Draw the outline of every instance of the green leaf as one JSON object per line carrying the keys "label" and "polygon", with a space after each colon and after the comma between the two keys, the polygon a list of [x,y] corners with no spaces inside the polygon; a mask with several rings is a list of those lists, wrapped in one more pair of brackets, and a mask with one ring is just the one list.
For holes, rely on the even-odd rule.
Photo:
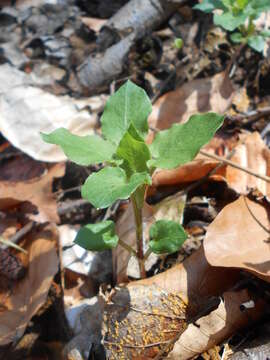
{"label": "green leaf", "polygon": [[129,177],[134,173],[146,172],[148,171],[147,162],[151,157],[150,151],[148,147],[144,141],[137,140],[138,137],[134,138],[132,135],[136,131],[132,125],[130,126],[131,131],[127,131],[126,133],[120,142],[116,152],[117,156],[125,161],[123,167],[126,171]]}
{"label": "green leaf", "polygon": [[229,31],[233,31],[237,28],[242,24],[244,24],[247,18],[247,14],[243,13],[241,14],[235,15],[230,12],[225,12],[222,14],[214,14],[214,21],[215,25],[220,26]]}
{"label": "green leaf", "polygon": [[106,221],[94,224],[89,224],[81,228],[78,233],[74,241],[78,245],[82,247],[87,250],[96,251],[101,251],[113,248],[117,246],[118,241],[118,237],[115,233],[115,224],[111,221]]}
{"label": "green leaf", "polygon": [[88,166],[88,165],[101,163],[102,162],[111,160],[114,153],[116,149],[114,145],[98,136],[94,135],[86,136],[79,136],[71,134],[66,128],[60,128],[49,134],[41,134],[42,139],[48,143],[59,145],[62,149],[67,157],[74,162],[80,165]]}
{"label": "green leaf", "polygon": [[246,41],[246,40],[240,32],[236,32],[232,34],[231,34],[230,38],[232,42],[237,43],[242,43]]}
{"label": "green leaf", "polygon": [[148,161],[148,165],[165,169],[171,169],[190,161],[195,157],[202,146],[209,142],[212,137],[222,124],[224,119],[224,116],[213,113],[206,113],[204,114],[199,114],[191,116],[188,122],[179,125],[175,124],[170,129],[159,132],[150,146],[150,149],[152,154],[153,160]]}
{"label": "green leaf", "polygon": [[183,39],[181,38],[176,38],[174,42],[174,44],[175,48],[180,50],[183,46]]}
{"label": "green leaf", "polygon": [[128,180],[124,170],[118,167],[106,167],[98,172],[90,175],[82,187],[82,197],[88,200],[92,203],[94,207],[99,208],[106,208],[119,199],[127,199],[140,185],[145,184],[151,184],[151,177],[146,173],[136,173],[131,176],[129,180]]}
{"label": "green leaf", "polygon": [[101,118],[102,126],[102,132],[105,137],[116,144],[118,144],[130,126],[132,123],[140,136],[145,137],[148,131],[148,124],[147,119],[152,109],[151,103],[147,95],[143,89],[134,84],[130,81],[127,81],[115,94],[110,97],[106,104],[104,112]]}
{"label": "green leaf", "polygon": [[250,1],[248,0],[237,0],[236,2],[238,6],[240,9],[244,9],[248,3]]}
{"label": "green leaf", "polygon": [[266,38],[270,37],[270,30],[268,29],[266,29],[262,31],[261,30],[260,35],[263,36],[265,38]]}
{"label": "green leaf", "polygon": [[247,41],[249,46],[253,49],[258,52],[263,52],[265,44],[265,40],[263,36],[258,35],[256,36],[252,36],[248,37],[248,41]]}
{"label": "green leaf", "polygon": [[203,0],[202,3],[200,3],[194,6],[193,9],[204,11],[204,12],[209,13],[216,9],[220,9],[224,10],[226,9],[223,4],[221,0]]}
{"label": "green leaf", "polygon": [[187,237],[186,233],[181,225],[173,221],[169,220],[159,220],[151,226],[150,231],[150,239],[149,246],[152,251],[157,254],[169,253],[173,253],[179,250],[182,245]]}

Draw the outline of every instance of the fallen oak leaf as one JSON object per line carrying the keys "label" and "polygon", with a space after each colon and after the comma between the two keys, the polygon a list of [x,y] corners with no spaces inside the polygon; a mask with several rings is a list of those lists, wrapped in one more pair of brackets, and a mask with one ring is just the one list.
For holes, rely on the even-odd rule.
{"label": "fallen oak leaf", "polygon": [[[58,270],[58,260],[56,248],[56,243],[58,236],[56,229],[53,225],[48,225],[38,232],[33,232],[26,237],[24,247],[28,252],[28,259],[23,260],[28,262],[27,271],[24,278],[14,284],[10,296],[6,296],[6,289],[0,289],[0,299],[4,301],[3,306],[4,310],[0,312],[0,345],[4,345],[15,342],[22,336],[28,323],[45,302],[54,276]],[[21,258],[26,255],[20,253]]]}
{"label": "fallen oak leaf", "polygon": [[253,273],[266,281],[270,282],[270,248],[268,240],[269,238],[269,205],[256,202],[242,196],[239,199],[228,205],[220,212],[212,223],[208,227],[203,246],[204,246],[206,259],[213,266],[220,266],[230,268],[239,268],[244,269]]}

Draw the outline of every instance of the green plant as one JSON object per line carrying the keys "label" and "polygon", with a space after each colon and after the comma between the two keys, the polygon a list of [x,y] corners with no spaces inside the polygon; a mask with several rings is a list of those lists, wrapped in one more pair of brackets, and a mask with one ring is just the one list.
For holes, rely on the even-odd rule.
{"label": "green plant", "polygon": [[257,52],[263,52],[266,39],[270,37],[270,30],[265,30],[259,31],[256,29],[254,21],[258,18],[260,14],[269,10],[270,8],[270,0],[203,0],[201,4],[196,4],[194,8],[208,13],[213,12],[215,9],[220,11],[214,13],[214,23],[228,31],[233,32],[230,37],[234,43],[238,43],[247,44]]}
{"label": "green plant", "polygon": [[147,118],[151,111],[151,102],[143,89],[128,81],[113,95],[108,100],[101,118],[103,137],[93,135],[81,137],[72,134],[64,128],[60,128],[49,134],[41,134],[46,142],[59,145],[67,156],[75,163],[87,166],[92,164],[105,163],[105,167],[101,170],[90,175],[81,189],[82,197],[89,200],[91,204],[97,208],[107,208],[117,200],[130,198],[133,206],[136,228],[137,250],[132,249],[116,236],[114,223],[110,221],[87,225],[81,228],[75,240],[76,243],[89,250],[99,251],[113,248],[120,244],[138,258],[140,266],[141,277],[145,276],[144,261],[151,252],[159,254],[164,253],[171,253],[177,251],[186,239],[185,231],[180,224],[172,221],[161,220],[152,225],[150,232],[149,250],[144,254],[143,245],[143,227],[142,212],[146,189],[151,183],[151,176],[156,168],[171,169],[190,161],[195,157],[201,147],[209,141],[223,122],[223,116],[213,113],[199,114],[190,117],[189,121],[184,124],[175,124],[169,130],[159,131],[150,147],[144,142],[148,132]]}

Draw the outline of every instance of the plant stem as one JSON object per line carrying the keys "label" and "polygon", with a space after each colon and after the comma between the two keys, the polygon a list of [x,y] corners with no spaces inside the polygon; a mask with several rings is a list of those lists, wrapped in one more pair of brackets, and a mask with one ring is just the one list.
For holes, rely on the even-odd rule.
{"label": "plant stem", "polygon": [[120,239],[119,238],[118,242],[120,246],[121,246],[131,254],[135,256],[137,259],[137,252],[130,246]]}
{"label": "plant stem", "polygon": [[143,245],[143,223],[142,210],[142,206],[139,206],[137,199],[138,199],[138,193],[137,195],[136,192],[132,195],[131,194],[131,199],[133,207],[135,221],[136,227],[136,235],[137,253],[137,257],[139,262],[140,276],[142,278],[146,278],[146,272],[143,260],[144,256]]}

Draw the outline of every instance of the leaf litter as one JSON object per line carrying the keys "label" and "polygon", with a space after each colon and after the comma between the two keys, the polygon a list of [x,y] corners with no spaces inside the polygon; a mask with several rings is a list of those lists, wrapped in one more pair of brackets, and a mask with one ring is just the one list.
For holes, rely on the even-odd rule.
{"label": "leaf litter", "polygon": [[[187,359],[198,355],[251,326],[267,314],[267,284],[269,280],[268,207],[269,183],[225,162],[226,159],[257,174],[269,176],[269,150],[262,138],[267,139],[268,111],[259,114],[259,108],[267,110],[269,67],[265,58],[246,49],[239,53],[238,59],[231,59],[233,48],[225,33],[211,24],[210,18],[198,14],[187,4],[171,12],[169,20],[164,21],[169,14],[161,13],[155,24],[162,22],[161,28],[151,33],[154,22],[147,23],[148,35],[136,42],[143,33],[131,37],[123,24],[135,20],[119,16],[126,10],[117,11],[125,2],[121,0],[112,13],[106,1],[100,0],[95,11],[84,1],[72,5],[58,2],[41,2],[21,1],[13,8],[8,2],[2,6],[3,50],[0,69],[2,78],[0,130],[3,136],[16,147],[17,155],[10,154],[10,146],[0,139],[0,237],[13,240],[29,221],[34,221],[34,226],[27,234],[17,236],[19,246],[27,250],[27,254],[1,246],[1,303],[0,322],[2,345],[24,341],[31,331],[31,320],[48,301],[48,295],[56,278],[62,277],[60,286],[66,306],[69,321],[75,335],[65,346],[64,358],[91,359],[100,357],[101,327],[108,358],[143,359],[152,358]],[[117,234],[131,245],[135,242],[135,231],[131,207],[123,201],[105,211],[86,208],[78,200],[80,187],[87,176],[100,169],[99,165],[86,168],[85,174],[60,162],[67,158],[55,147],[49,147],[40,141],[39,132],[48,132],[62,125],[80,135],[100,133],[99,116],[110,93],[122,83],[122,77],[129,76],[146,90],[155,101],[149,123],[152,131],[151,142],[155,132],[183,123],[196,112],[214,111],[226,115],[225,125],[203,151],[220,157],[213,159],[201,153],[191,162],[172,170],[156,170],[144,210],[145,241],[151,224],[157,219],[180,220],[190,235],[180,253],[161,257],[152,254],[148,259],[148,279],[117,288],[105,296],[105,303],[94,301],[100,282],[112,283],[137,279],[138,265],[128,263],[127,251],[121,248],[113,252],[113,272],[108,266],[102,276],[102,262],[109,262],[108,257],[87,256],[77,252],[70,239],[84,223],[117,219]],[[95,72],[99,84],[91,89],[90,97],[83,97],[86,82],[97,81],[77,66],[83,63],[102,65],[120,49],[120,63],[106,63],[110,72]],[[37,160],[31,163],[24,159],[19,165],[17,156],[22,151]],[[174,41],[181,34],[184,44],[181,50],[171,49]],[[59,218],[60,207],[67,204],[64,217]],[[40,348],[44,337],[38,334],[35,341]],[[254,306],[242,312],[243,304],[253,302]],[[58,15],[57,24],[52,22],[52,10]],[[61,246],[55,223],[60,224]],[[250,283],[260,285],[255,292]],[[116,26],[110,34],[108,30],[115,22]],[[29,354],[35,350],[28,344]],[[6,39],[6,30],[13,42]],[[44,162],[59,162],[53,166]],[[13,356],[11,347],[7,358]],[[131,0],[127,9],[133,9]],[[108,319],[103,315],[104,305]]]}

